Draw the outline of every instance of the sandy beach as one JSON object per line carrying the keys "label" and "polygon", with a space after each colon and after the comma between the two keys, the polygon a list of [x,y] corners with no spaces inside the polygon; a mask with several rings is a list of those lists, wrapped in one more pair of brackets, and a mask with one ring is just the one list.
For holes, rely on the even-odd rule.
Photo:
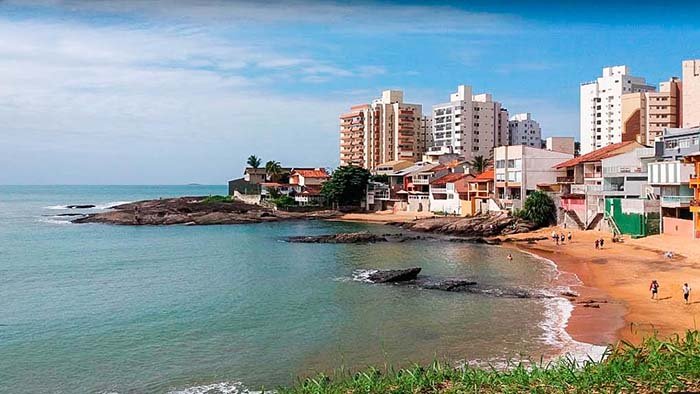
{"label": "sandy beach", "polygon": [[[572,241],[559,246],[551,239],[532,243],[518,242],[504,244],[553,261],[562,273],[558,281],[567,285],[580,283],[571,287],[580,296],[572,300],[575,307],[567,327],[569,334],[577,341],[602,345],[613,343],[620,339],[636,343],[653,333],[666,336],[697,327],[696,321],[700,320],[700,244],[686,238],[664,235],[635,239],[626,236],[623,243],[613,243],[611,235],[605,232],[572,230],[559,227],[549,227],[533,232],[507,236],[514,239],[529,238],[536,236],[550,237],[553,230],[562,233],[572,232]],[[363,214],[347,214],[339,220],[345,220],[384,223],[415,220],[417,215],[413,213],[398,214],[387,212]],[[691,290],[690,305],[684,305],[681,287],[686,282],[698,290]],[[658,280],[660,285],[658,300],[652,300],[649,286],[652,279]],[[595,250],[595,240],[601,238],[605,240],[603,249]],[[672,259],[663,255],[666,250],[675,253]],[[418,217],[429,217],[433,215],[424,213]]]}

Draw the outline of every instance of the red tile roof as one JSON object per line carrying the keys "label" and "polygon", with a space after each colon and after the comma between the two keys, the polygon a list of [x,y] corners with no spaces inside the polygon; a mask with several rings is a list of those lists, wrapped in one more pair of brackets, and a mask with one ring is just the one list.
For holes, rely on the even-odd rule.
{"label": "red tile roof", "polygon": [[300,170],[296,170],[291,174],[293,175],[298,174],[306,178],[328,178],[329,176],[325,169],[298,169]]}
{"label": "red tile roof", "polygon": [[494,179],[494,170],[492,169],[487,169],[487,170],[483,172],[475,177],[475,181],[483,181],[481,182],[488,181],[493,181]]}
{"label": "red tile roof", "polygon": [[626,141],[619,143],[613,144],[593,151],[581,156],[573,158],[558,164],[553,168],[562,169],[560,168],[572,167],[576,165],[588,162],[594,162],[623,153],[625,153],[632,149],[625,150],[621,152],[618,150],[628,147],[635,148],[630,145],[636,145],[636,147],[644,147],[635,141]]}
{"label": "red tile roof", "polygon": [[460,173],[451,173],[436,179],[430,182],[431,185],[444,185],[448,183],[452,183],[467,177],[471,176],[470,174]]}

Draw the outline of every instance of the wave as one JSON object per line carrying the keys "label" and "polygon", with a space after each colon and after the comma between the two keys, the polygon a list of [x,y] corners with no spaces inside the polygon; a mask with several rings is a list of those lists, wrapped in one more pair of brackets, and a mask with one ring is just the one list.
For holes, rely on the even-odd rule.
{"label": "wave", "polygon": [[[574,340],[569,334],[566,329],[574,307],[573,302],[559,295],[572,292],[571,286],[583,285],[582,281],[574,273],[567,273],[566,282],[542,291],[555,297],[541,300],[545,307],[545,319],[538,324],[545,331],[540,338],[545,344],[559,350],[557,357],[565,357],[579,364],[592,360],[600,361],[604,358],[607,347]],[[562,282],[563,272],[559,270],[555,262],[551,260],[529,252],[524,252],[554,268],[553,282]]]}
{"label": "wave", "polygon": [[240,382],[221,382],[212,384],[190,387],[188,388],[169,391],[168,394],[251,394],[262,393],[259,391],[250,391]]}
{"label": "wave", "polygon": [[353,272],[352,276],[352,280],[360,282],[373,283],[369,278],[370,276],[371,275],[378,272],[378,270],[374,269],[358,269]]}
{"label": "wave", "polygon": [[[97,210],[102,210],[109,209],[115,206],[126,204],[133,202],[134,201],[114,201],[110,202],[95,204],[95,206],[91,208],[83,208],[82,209]],[[69,209],[69,205],[75,205],[73,204],[69,204],[65,205],[53,205],[44,207],[44,209],[55,210],[73,210],[82,208],[70,208]],[[82,205],[81,203],[77,205]]]}
{"label": "wave", "polygon": [[74,224],[70,221],[74,218],[72,217],[67,218],[63,217],[62,216],[59,220],[57,216],[52,216],[50,217],[43,217],[37,220],[42,223],[44,223],[58,225],[69,225]]}

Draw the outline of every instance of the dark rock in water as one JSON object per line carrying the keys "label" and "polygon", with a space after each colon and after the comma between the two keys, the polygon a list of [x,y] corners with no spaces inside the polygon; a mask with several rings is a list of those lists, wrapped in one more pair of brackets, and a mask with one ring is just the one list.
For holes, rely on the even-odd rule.
{"label": "dark rock in water", "polygon": [[382,236],[365,232],[359,232],[355,233],[344,233],[313,236],[302,236],[288,237],[286,240],[293,243],[332,243],[334,244],[339,243],[346,244],[367,243],[386,242],[389,240]]}
{"label": "dark rock in water", "polygon": [[95,205],[88,204],[84,204],[82,205],[70,205],[66,206],[66,208],[71,209],[84,209],[95,208]]}
{"label": "dark rock in water", "polygon": [[561,293],[562,296],[571,298],[575,298],[579,296],[577,293],[569,291],[566,291]]}
{"label": "dark rock in water", "polygon": [[54,215],[59,217],[76,216],[84,216],[84,214],[78,213],[64,213],[60,214]]}
{"label": "dark rock in water", "polygon": [[368,275],[367,279],[373,283],[392,283],[399,282],[412,281],[416,279],[422,268],[418,267],[414,267],[414,268],[395,270],[379,270]]}
{"label": "dark rock in water", "polygon": [[468,291],[466,288],[470,286],[474,286],[477,285],[477,282],[460,279],[433,279],[427,278],[417,280],[415,284],[421,288],[433,290],[438,290],[452,292],[459,292]]}
{"label": "dark rock in water", "polygon": [[496,238],[472,237],[460,237],[458,238],[449,238],[449,242],[462,243],[487,244],[490,245],[497,245],[501,243],[500,239]]}

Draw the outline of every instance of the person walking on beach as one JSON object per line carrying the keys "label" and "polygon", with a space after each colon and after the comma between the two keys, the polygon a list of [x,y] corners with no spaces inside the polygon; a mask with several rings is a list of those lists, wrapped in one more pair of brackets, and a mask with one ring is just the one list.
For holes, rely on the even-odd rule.
{"label": "person walking on beach", "polygon": [[557,237],[557,235],[556,231],[554,231],[552,232],[552,236],[551,236],[553,241],[556,241]]}
{"label": "person walking on beach", "polygon": [[682,288],[683,292],[683,295],[686,306],[687,305],[689,304],[689,296],[691,289],[688,284],[689,283],[685,283]]}
{"label": "person walking on beach", "polygon": [[565,236],[563,232],[560,235],[561,244],[564,244],[565,238]]}
{"label": "person walking on beach", "polygon": [[598,249],[599,249],[599,244],[600,242],[597,238],[595,241],[595,248]]}
{"label": "person walking on beach", "polygon": [[652,299],[656,299],[658,302],[658,296],[659,282],[658,284],[657,280],[652,280],[651,284],[650,285],[651,297]]}
{"label": "person walking on beach", "polygon": [[572,240],[572,234],[569,230],[567,237],[569,242]]}
{"label": "person walking on beach", "polygon": [[600,246],[600,249],[603,249],[604,241],[604,240],[602,237],[599,242]]}

